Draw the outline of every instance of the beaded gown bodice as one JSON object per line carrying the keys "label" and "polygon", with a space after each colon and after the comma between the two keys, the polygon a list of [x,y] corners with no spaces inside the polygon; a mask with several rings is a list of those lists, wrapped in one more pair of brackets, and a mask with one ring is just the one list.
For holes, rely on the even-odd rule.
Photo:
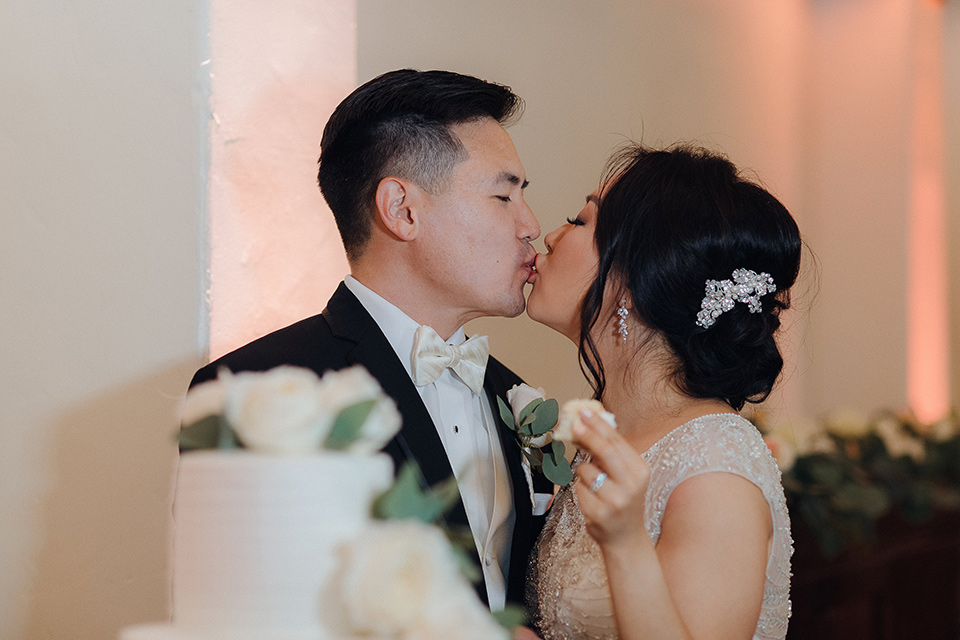
{"label": "beaded gown bodice", "polygon": [[[654,545],[658,543],[663,514],[672,491],[686,479],[706,472],[726,472],[742,476],[760,488],[771,510],[773,533],[760,616],[754,636],[755,640],[785,638],[789,614],[790,558],[793,550],[789,519],[778,467],[760,435],[751,423],[735,414],[716,414],[697,418],[671,431],[642,455],[651,468],[651,479],[646,495],[645,528]],[[618,634],[613,616],[606,575],[600,548],[587,532],[574,492],[568,487],[558,493],[533,555],[527,601],[545,640],[618,640]],[[583,453],[578,453],[575,464],[583,460]]]}

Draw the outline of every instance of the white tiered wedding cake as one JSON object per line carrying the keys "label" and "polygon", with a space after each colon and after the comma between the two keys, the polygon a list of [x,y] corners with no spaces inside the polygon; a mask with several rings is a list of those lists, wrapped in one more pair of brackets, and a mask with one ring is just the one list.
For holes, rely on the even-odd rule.
{"label": "white tiered wedding cake", "polygon": [[[329,640],[351,638],[403,640],[508,639],[506,630],[498,626],[457,568],[457,560],[441,530],[412,520],[386,522],[371,520],[372,502],[392,485],[393,460],[378,451],[399,431],[401,419],[395,405],[363,367],[355,367],[318,377],[310,370],[280,367],[264,373],[221,373],[217,380],[192,388],[185,402],[181,445],[198,449],[181,455],[174,502],[172,622],[138,625],[121,630],[120,640]],[[245,448],[229,448],[238,441]]]}

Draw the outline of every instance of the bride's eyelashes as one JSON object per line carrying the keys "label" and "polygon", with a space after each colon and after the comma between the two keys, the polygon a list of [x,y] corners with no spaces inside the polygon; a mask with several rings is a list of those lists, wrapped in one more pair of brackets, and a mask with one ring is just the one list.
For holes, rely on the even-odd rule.
{"label": "bride's eyelashes", "polygon": [[585,222],[583,221],[578,217],[574,219],[567,218],[566,221],[569,224],[577,226],[581,226],[585,225]]}

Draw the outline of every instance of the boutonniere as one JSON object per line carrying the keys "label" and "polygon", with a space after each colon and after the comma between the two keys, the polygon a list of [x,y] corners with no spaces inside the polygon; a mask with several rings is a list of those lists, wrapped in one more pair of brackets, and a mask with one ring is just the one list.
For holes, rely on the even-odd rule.
{"label": "boutonniere", "polygon": [[546,399],[544,389],[534,389],[526,384],[516,385],[506,393],[509,405],[498,397],[499,410],[501,419],[517,436],[525,463],[525,472],[530,468],[538,469],[553,484],[565,486],[572,482],[573,476],[570,465],[565,456],[565,443],[553,437],[553,430],[559,419],[559,405],[556,399]]}

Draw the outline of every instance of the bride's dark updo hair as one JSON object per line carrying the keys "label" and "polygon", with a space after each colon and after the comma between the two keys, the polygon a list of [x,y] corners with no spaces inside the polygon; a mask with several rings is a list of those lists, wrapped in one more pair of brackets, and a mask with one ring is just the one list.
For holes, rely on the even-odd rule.
{"label": "bride's dark updo hair", "polygon": [[[598,398],[606,387],[603,368],[591,333],[600,319],[608,278],[623,286],[633,314],[663,340],[675,357],[672,382],[689,397],[720,399],[739,411],[746,402],[760,402],[768,396],[782,369],[783,360],[774,336],[780,325],[780,312],[789,307],[789,290],[798,276],[802,243],[796,223],[784,206],[766,190],[742,177],[736,167],[724,157],[701,148],[684,145],[658,151],[633,144],[617,153],[607,165],[596,223],[595,240],[599,257],[599,272],[585,296],[581,312],[580,359]],[[732,279],[733,271],[740,268],[771,274],[777,290],[761,297],[761,312],[751,313],[747,304],[736,302],[731,310],[722,313],[708,329],[696,324],[707,281]]]}

